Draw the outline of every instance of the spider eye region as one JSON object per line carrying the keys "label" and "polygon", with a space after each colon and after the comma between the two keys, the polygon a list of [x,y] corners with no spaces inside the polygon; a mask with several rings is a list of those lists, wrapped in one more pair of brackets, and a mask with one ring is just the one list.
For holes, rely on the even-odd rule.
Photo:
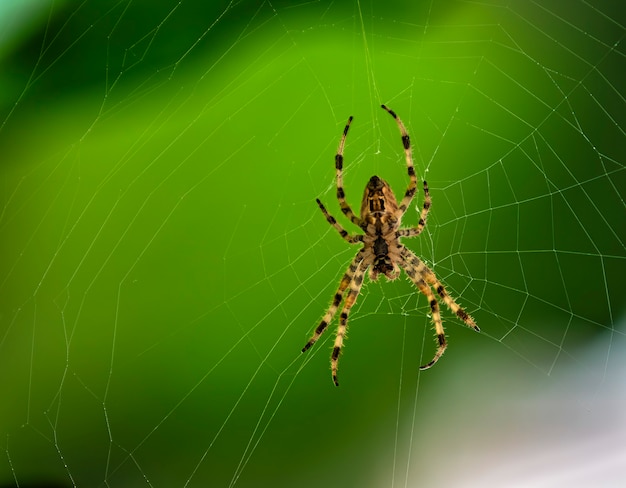
{"label": "spider eye region", "polygon": [[381,190],[385,184],[384,180],[375,175],[370,178],[370,179],[367,186],[370,191]]}

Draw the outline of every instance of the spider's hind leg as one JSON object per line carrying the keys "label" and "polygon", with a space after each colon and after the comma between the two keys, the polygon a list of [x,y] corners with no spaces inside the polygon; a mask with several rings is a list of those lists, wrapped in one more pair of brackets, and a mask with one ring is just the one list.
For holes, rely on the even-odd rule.
{"label": "spider's hind leg", "polygon": [[350,288],[345,300],[343,308],[340,314],[339,324],[331,358],[331,366],[333,382],[337,386],[339,386],[337,375],[339,358],[343,344],[344,339],[346,335],[348,318],[350,310],[355,303],[361,289],[367,265],[362,261],[359,265],[357,270],[350,284]]}
{"label": "spider's hind leg", "polygon": [[320,322],[313,335],[301,350],[304,354],[310,347],[314,345],[325,330],[334,317],[342,300],[345,290],[349,287],[353,280],[356,272],[362,259],[362,253],[359,251],[347,269],[341,280],[338,288],[334,296],[333,301]]}
{"label": "spider's hind leg", "polygon": [[418,288],[428,299],[431,310],[431,314],[435,329],[438,346],[437,350],[432,360],[427,364],[420,366],[420,370],[428,369],[436,363],[446,350],[447,344],[445,336],[445,330],[443,326],[438,302],[432,290],[423,278],[419,270],[413,266],[408,262],[404,261],[403,266],[408,276]]}
{"label": "spider's hind leg", "polygon": [[438,348],[432,360],[428,363],[420,367],[421,370],[427,369],[433,366],[443,354],[447,346],[444,329],[438,303],[436,297],[432,291],[431,286],[435,289],[448,308],[460,318],[469,327],[477,331],[481,331],[471,316],[452,299],[435,275],[420,259],[407,249],[403,248],[401,252],[402,259],[401,264],[409,277],[427,298],[431,308],[432,316],[432,320],[435,326],[436,336],[438,344]]}

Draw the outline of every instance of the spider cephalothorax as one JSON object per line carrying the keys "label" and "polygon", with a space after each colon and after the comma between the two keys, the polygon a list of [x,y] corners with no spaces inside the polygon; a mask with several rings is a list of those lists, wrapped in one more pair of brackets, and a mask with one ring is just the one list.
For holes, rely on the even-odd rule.
{"label": "spider cephalothorax", "polygon": [[383,274],[390,280],[394,280],[399,276],[400,270],[390,254],[394,252],[394,249],[389,249],[389,243],[395,239],[395,233],[399,222],[396,216],[398,205],[394,194],[387,182],[377,176],[372,176],[367,185],[363,197],[360,216],[361,227],[365,233],[363,240],[366,248],[370,248],[373,255],[373,262],[369,272],[370,277],[373,281],[377,280],[379,274]]}
{"label": "spider cephalothorax", "polygon": [[377,219],[381,219],[383,223],[391,220],[396,223],[395,215],[398,209],[398,207],[394,193],[387,182],[377,176],[372,176],[369,181],[365,189],[361,207],[360,216],[363,223],[370,223]]}
{"label": "spider cephalothorax", "polygon": [[417,181],[412,159],[409,136],[400,118],[391,109],[381,106],[395,119],[400,129],[410,183],[399,205],[388,183],[377,176],[372,176],[366,186],[361,206],[360,216],[356,216],[346,200],[343,185],[343,151],[347,134],[353,118],[349,118],[344,130],[335,159],[337,186],[337,197],[342,211],[351,222],[361,228],[365,234],[350,235],[326,209],[318,198],[317,203],[327,220],[339,233],[350,244],[360,243],[364,244],[349,266],[341,281],[332,303],[311,338],[301,351],[306,351],[316,342],[332,320],[343,300],[343,305],[331,358],[332,379],[338,387],[337,373],[339,357],[346,333],[348,316],[360,291],[365,273],[369,269],[370,280],[376,280],[381,273],[389,280],[396,279],[400,273],[400,268],[404,269],[409,278],[428,299],[437,337],[438,350],[432,360],[419,368],[426,369],[434,365],[444,352],[447,346],[438,303],[433,288],[449,309],[474,330],[480,330],[473,319],[451,298],[435,275],[415,254],[400,243],[400,237],[416,237],[424,229],[431,202],[427,181],[423,181],[424,203],[417,227],[400,229],[401,218],[409,206],[416,191]]}

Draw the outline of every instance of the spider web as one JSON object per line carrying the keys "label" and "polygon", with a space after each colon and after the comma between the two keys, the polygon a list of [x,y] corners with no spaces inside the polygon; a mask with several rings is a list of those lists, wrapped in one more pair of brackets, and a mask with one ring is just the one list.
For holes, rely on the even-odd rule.
{"label": "spider web", "polygon": [[[624,8],[613,1],[362,2],[150,2],[123,0],[106,4],[86,2],[5,2],[0,10],[0,236],[0,446],[0,486],[531,486],[617,486],[626,457],[623,445],[626,262]],[[350,317],[350,336],[340,362],[340,389],[333,387],[328,368],[334,327],[305,355],[299,353],[330,302],[340,277],[357,250],[338,237],[314,204],[316,196],[342,221],[335,195],[333,156],[348,115],[355,116],[345,150],[345,185],[348,201],[357,209],[364,185],[373,173],[385,178],[400,196],[408,183],[397,126],[380,106],[384,102],[399,114],[410,132],[418,177],[428,179],[433,202],[425,232],[403,242],[425,261],[482,328],[477,335],[442,307],[450,348],[432,371],[417,371],[435,351],[428,304],[407,280],[366,282]],[[406,226],[416,225],[423,196],[419,194],[403,220]]]}

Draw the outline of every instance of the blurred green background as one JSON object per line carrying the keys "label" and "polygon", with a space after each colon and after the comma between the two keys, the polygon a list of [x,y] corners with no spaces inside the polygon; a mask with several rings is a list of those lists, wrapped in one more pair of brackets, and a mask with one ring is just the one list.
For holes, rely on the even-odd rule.
{"label": "blurred green background", "polygon": [[[0,181],[0,486],[392,486],[527,486],[550,477],[557,485],[585,486],[587,478],[610,484],[626,457],[616,438],[623,434],[626,273],[624,11],[620,2],[398,2],[214,2],[186,1],[52,2],[5,2],[0,15]],[[470,331],[444,309],[450,349],[433,370],[417,372],[435,351],[427,304],[406,279],[366,284],[350,319],[350,335],[340,363],[340,389],[331,383],[329,362],[334,326],[306,356],[299,353],[329,304],[341,275],[356,251],[337,236],[314,204],[317,196],[339,218],[334,186],[334,154],[348,115],[355,115],[345,151],[345,189],[354,209],[370,176],[377,173],[401,195],[408,181],[397,126],[378,105],[383,103],[397,111],[411,133],[417,176],[428,180],[434,202],[425,233],[405,243],[428,263],[481,327],[481,335]],[[416,225],[419,211],[411,208],[404,224]],[[601,450],[603,470],[595,463]]]}

